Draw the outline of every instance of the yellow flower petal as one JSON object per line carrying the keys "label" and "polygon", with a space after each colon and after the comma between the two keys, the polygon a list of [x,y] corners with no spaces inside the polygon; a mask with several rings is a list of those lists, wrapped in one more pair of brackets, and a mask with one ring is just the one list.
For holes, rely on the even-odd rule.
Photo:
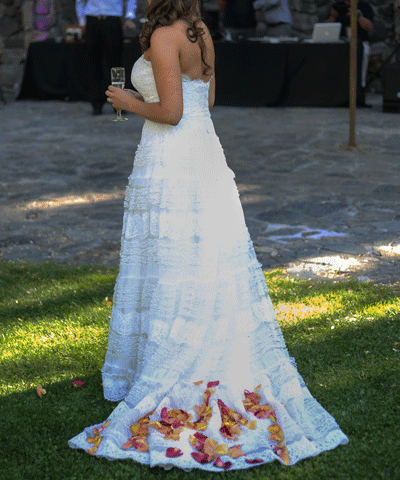
{"label": "yellow flower petal", "polygon": [[94,444],[96,443],[97,439],[97,437],[87,437],[86,439],[87,443]]}
{"label": "yellow flower petal", "polygon": [[141,428],[140,425],[131,425],[130,428],[131,433],[132,431],[133,436],[138,435],[139,432]]}
{"label": "yellow flower petal", "polygon": [[247,425],[246,425],[248,429],[253,430],[257,427],[256,426],[257,421],[255,420],[250,421]]}
{"label": "yellow flower petal", "polygon": [[205,453],[208,455],[212,455],[214,452],[216,445],[217,447],[218,441],[216,440],[212,440],[214,439],[207,438],[204,444],[203,451]]}
{"label": "yellow flower petal", "polygon": [[193,382],[195,386],[201,385],[204,381],[196,381],[198,382]]}
{"label": "yellow flower petal", "polygon": [[203,422],[198,422],[200,423],[194,423],[195,430],[198,431],[202,431],[207,429],[207,423]]}
{"label": "yellow flower petal", "polygon": [[254,392],[256,392],[260,390],[262,386],[262,384],[259,384],[254,390]]}
{"label": "yellow flower petal", "polygon": [[215,453],[218,455],[227,455],[228,453],[228,445],[226,444],[219,444],[215,449]]}

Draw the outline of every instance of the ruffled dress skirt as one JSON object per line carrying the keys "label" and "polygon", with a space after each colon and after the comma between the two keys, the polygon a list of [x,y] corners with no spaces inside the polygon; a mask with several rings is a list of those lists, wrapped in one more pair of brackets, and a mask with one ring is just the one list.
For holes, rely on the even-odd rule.
{"label": "ruffled dress skirt", "polygon": [[204,111],[185,115],[177,127],[146,121],[126,192],[119,274],[115,286],[106,359],[102,370],[105,399],[120,402],[108,419],[90,427],[69,441],[69,445],[109,459],[130,459],[151,466],[193,468],[222,472],[227,469],[243,469],[276,460],[284,465],[292,465],[304,458],[313,456],[349,441],[331,415],[312,397],[287,350],[269,295],[265,279],[246,226],[233,171],[228,168],[224,153],[208,113]]}

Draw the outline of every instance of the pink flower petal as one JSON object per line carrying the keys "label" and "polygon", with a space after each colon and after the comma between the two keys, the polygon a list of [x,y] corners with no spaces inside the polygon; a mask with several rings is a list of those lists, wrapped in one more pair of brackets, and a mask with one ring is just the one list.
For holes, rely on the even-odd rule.
{"label": "pink flower petal", "polygon": [[208,456],[207,454],[196,452],[192,452],[194,453],[191,453],[192,458],[199,463],[204,464],[209,463]]}
{"label": "pink flower petal", "polygon": [[179,448],[175,448],[169,447],[166,451],[166,456],[169,458],[175,458],[180,456],[184,454],[183,453]]}
{"label": "pink flower petal", "polygon": [[232,463],[229,461],[228,461],[224,463],[219,456],[214,463],[213,466],[220,468],[222,468],[225,470],[227,470],[232,467]]}
{"label": "pink flower petal", "polygon": [[213,381],[215,382],[210,382],[207,384],[207,388],[211,388],[219,385],[219,381]]}
{"label": "pink flower petal", "polygon": [[221,468],[224,468],[225,467],[225,463],[222,461],[220,457],[219,456],[213,464],[213,466]]}
{"label": "pink flower petal", "polygon": [[80,387],[84,387],[86,385],[85,382],[84,382],[80,380],[74,380],[70,383],[72,383],[72,386],[80,388]]}
{"label": "pink flower petal", "polygon": [[167,407],[165,407],[161,410],[161,414],[160,415],[163,420],[169,420],[168,411]]}

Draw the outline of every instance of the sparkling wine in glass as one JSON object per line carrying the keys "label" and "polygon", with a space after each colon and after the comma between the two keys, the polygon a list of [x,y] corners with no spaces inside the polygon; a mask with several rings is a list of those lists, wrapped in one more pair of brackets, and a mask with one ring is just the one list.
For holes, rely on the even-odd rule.
{"label": "sparkling wine in glass", "polygon": [[[125,69],[122,67],[116,67],[111,69],[111,79],[112,85],[118,88],[123,89],[124,89],[125,85]],[[128,120],[127,118],[123,118],[121,115],[121,110],[117,110],[117,117],[112,121],[123,121]]]}

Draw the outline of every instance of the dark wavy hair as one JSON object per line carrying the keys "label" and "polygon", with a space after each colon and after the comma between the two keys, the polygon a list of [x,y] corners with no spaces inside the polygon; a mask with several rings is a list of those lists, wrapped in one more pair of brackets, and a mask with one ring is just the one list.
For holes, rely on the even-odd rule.
{"label": "dark wavy hair", "polygon": [[147,20],[143,27],[139,40],[143,53],[150,48],[150,38],[154,30],[162,26],[167,26],[172,25],[177,19],[183,19],[187,21],[189,25],[186,31],[187,38],[194,44],[199,37],[201,52],[201,59],[205,67],[202,74],[206,75],[209,70],[212,70],[211,66],[206,63],[205,58],[205,43],[203,37],[205,33],[203,28],[197,25],[202,20],[199,5],[199,0],[151,0],[144,13]]}

